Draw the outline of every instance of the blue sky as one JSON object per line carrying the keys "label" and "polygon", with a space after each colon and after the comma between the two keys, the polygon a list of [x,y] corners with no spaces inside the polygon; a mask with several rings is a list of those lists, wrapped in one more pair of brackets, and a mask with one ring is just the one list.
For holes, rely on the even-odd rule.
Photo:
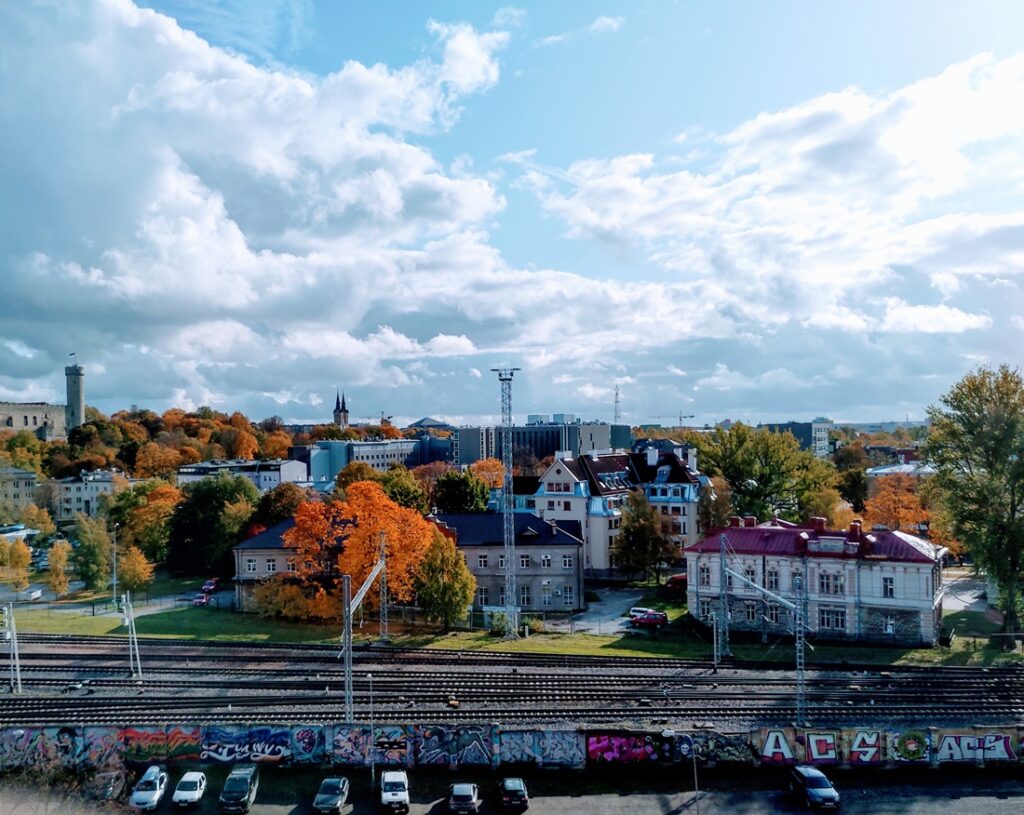
{"label": "blue sky", "polygon": [[854,421],[920,415],[965,371],[979,364],[1017,363],[1024,338],[1024,169],[1024,63],[1019,38],[1024,10],[1018,3],[589,3],[241,2],[83,2],[11,4],[0,10],[0,204],[9,215],[0,226],[0,400],[60,399],[60,368],[71,349],[88,368],[88,401],[108,411],[134,403],[158,409],[202,404],[298,420],[327,418],[335,386],[345,389],[356,416],[493,418],[498,410],[497,364],[518,364],[515,413],[566,411],[609,420],[615,384],[621,387],[624,419],[635,423],[683,411],[703,420],[831,417]]}

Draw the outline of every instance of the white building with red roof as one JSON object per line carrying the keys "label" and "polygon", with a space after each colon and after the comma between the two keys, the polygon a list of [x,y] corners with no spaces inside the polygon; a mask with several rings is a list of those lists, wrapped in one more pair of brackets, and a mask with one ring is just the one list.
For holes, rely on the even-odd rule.
{"label": "white building with red roof", "polygon": [[[858,521],[843,530],[826,530],[825,520],[817,517],[804,527],[780,521],[757,525],[756,518],[733,518],[730,527],[716,531],[685,550],[689,577],[688,602],[691,613],[708,624],[718,608],[722,591],[721,548],[724,533],[727,568],[790,602],[795,602],[794,577],[801,576],[809,635],[821,639],[874,641],[933,645],[941,632],[942,602],[942,568],[947,549],[901,531],[864,530]],[[793,619],[787,609],[739,580],[725,575],[731,629],[762,633],[767,636],[793,633]]]}

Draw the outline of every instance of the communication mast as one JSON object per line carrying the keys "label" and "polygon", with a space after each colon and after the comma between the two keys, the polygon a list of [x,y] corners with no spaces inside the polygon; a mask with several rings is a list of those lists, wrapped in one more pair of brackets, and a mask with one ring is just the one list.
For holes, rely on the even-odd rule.
{"label": "communication mast", "polygon": [[621,419],[620,406],[620,398],[621,388],[619,385],[615,385],[614,392],[615,397],[614,404],[614,423],[619,424]]}
{"label": "communication mast", "polygon": [[501,386],[502,424],[502,460],[504,472],[502,495],[502,507],[504,536],[505,577],[505,612],[507,620],[505,636],[510,640],[518,637],[518,615],[516,577],[513,478],[512,469],[513,456],[512,445],[512,407],[511,388],[514,374],[520,368],[494,368]]}

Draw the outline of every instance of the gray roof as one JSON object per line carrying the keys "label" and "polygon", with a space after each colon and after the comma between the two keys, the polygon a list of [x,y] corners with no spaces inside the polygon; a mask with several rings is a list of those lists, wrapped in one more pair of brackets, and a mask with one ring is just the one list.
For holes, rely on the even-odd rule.
{"label": "gray roof", "polygon": [[[469,514],[440,514],[435,518],[440,525],[455,532],[457,547],[503,545],[504,537],[503,517],[500,513],[485,512]],[[578,521],[559,521],[557,526],[535,515],[517,512],[514,517],[515,523],[515,546],[583,545],[581,525]]]}

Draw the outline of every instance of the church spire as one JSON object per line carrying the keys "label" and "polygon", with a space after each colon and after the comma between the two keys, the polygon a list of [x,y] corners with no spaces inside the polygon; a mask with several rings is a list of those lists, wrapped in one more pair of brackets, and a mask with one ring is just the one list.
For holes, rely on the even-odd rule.
{"label": "church spire", "polygon": [[342,393],[341,398],[340,408],[342,411],[347,413],[347,410],[344,393]]}
{"label": "church spire", "polygon": [[336,400],[335,411],[339,411],[344,409],[341,400],[340,393],[336,390]]}

